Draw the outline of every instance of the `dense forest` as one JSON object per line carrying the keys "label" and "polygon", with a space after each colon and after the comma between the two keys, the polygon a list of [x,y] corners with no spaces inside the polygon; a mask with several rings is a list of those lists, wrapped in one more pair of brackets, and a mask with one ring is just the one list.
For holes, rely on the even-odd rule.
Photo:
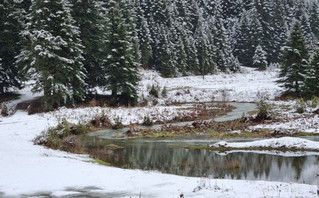
{"label": "dense forest", "polygon": [[94,93],[95,87],[99,86],[111,91],[115,101],[124,99],[125,104],[135,104],[137,100],[136,86],[139,79],[138,68],[151,69],[157,70],[165,77],[189,75],[204,75],[220,72],[237,72],[240,65],[264,69],[272,63],[282,63],[283,48],[287,43],[288,38],[294,28],[294,24],[299,24],[306,48],[310,54],[314,53],[318,43],[319,29],[319,1],[300,0],[148,0],[4,0],[0,4],[0,94],[4,94],[14,87],[20,88],[24,81],[34,80],[33,91],[44,91],[43,101],[47,110],[67,103],[72,104],[76,101],[80,101],[90,94]]}

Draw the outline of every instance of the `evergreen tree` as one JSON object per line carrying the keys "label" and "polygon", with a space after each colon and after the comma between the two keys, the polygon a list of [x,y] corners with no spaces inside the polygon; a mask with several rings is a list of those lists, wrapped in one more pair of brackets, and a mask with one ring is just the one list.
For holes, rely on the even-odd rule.
{"label": "evergreen tree", "polygon": [[270,24],[272,28],[269,29],[270,33],[269,32],[270,37],[268,38],[262,38],[264,39],[269,43],[268,48],[268,50],[266,50],[266,46],[263,46],[265,51],[272,52],[267,56],[267,60],[270,62],[276,63],[280,62],[280,56],[281,52],[280,50],[284,43],[287,38],[287,33],[288,29],[286,20],[285,19],[287,14],[285,12],[285,1],[279,0],[273,0],[273,4],[271,6],[271,12],[270,14],[272,18],[270,22]]}
{"label": "evergreen tree", "polygon": [[308,58],[308,52],[303,34],[302,33],[300,22],[296,21],[293,26],[290,34],[286,44],[283,49],[282,60],[281,70],[279,75],[280,79],[277,82],[288,91],[300,96],[301,92],[301,88],[303,85],[305,79],[307,62]]}
{"label": "evergreen tree", "polygon": [[150,60],[152,57],[151,37],[148,23],[145,17],[144,16],[144,11],[141,6],[139,0],[136,0],[135,4],[136,14],[136,29],[139,42],[139,47],[141,59],[141,64],[143,68],[150,68]]}
{"label": "evergreen tree", "polygon": [[21,83],[18,77],[18,68],[14,64],[15,58],[19,53],[21,47],[19,43],[20,38],[19,34],[23,27],[23,16],[25,12],[21,7],[18,2],[14,1],[5,0],[0,3],[0,64],[1,62],[0,69],[0,96],[8,92],[10,88],[20,88]]}
{"label": "evergreen tree", "polygon": [[315,38],[319,38],[319,14],[318,10],[319,10],[318,2],[314,1],[313,1],[311,5],[310,13],[309,17],[310,16],[309,20],[312,33],[317,37]]}
{"label": "evergreen tree", "polygon": [[248,19],[247,12],[244,10],[242,14],[241,18],[236,28],[235,38],[234,53],[235,56],[238,57],[239,62],[245,66],[250,66],[251,64],[251,59],[252,55],[249,52],[251,48],[250,26]]}
{"label": "evergreen tree", "polygon": [[317,49],[313,55],[312,59],[307,69],[307,75],[305,80],[305,84],[303,88],[303,90],[307,95],[311,97],[314,96],[319,96],[319,50]]}
{"label": "evergreen tree", "polygon": [[107,57],[104,63],[104,66],[106,69],[107,74],[106,79],[108,83],[108,87],[112,92],[112,96],[114,100],[114,104],[119,102],[128,105],[135,105],[137,102],[137,92],[136,87],[139,79],[137,69],[139,63],[135,61],[133,39],[132,32],[128,31],[132,24],[127,24],[127,21],[131,21],[125,18],[123,12],[123,8],[119,0],[111,0],[108,6],[106,30],[107,45],[105,51]]}
{"label": "evergreen tree", "polygon": [[23,50],[18,57],[17,63],[23,65],[23,71],[35,80],[33,91],[39,92],[43,91],[44,96],[43,99],[44,107],[47,111],[66,103],[73,104],[75,100],[82,100],[84,97],[85,75],[83,72],[83,67],[82,46],[79,37],[80,33],[70,13],[70,6],[66,0],[33,0],[29,17],[29,21],[27,29],[21,33],[25,38],[25,45]]}
{"label": "evergreen tree", "polygon": [[175,76],[176,72],[173,64],[172,54],[173,55],[168,35],[168,30],[163,24],[158,27],[159,33],[156,39],[155,49],[154,50],[157,56],[157,57],[153,58],[155,59],[155,68],[165,77],[171,77]]}
{"label": "evergreen tree", "polygon": [[264,51],[260,45],[258,45],[256,49],[255,53],[253,57],[253,66],[259,69],[260,70],[265,70],[268,64],[267,62],[267,58],[266,54],[267,55],[265,51]]}
{"label": "evergreen tree", "polygon": [[212,26],[213,29],[212,32],[214,40],[214,47],[213,51],[216,65],[217,65],[218,69],[224,72],[235,71],[239,69],[239,65],[232,52],[231,49],[228,36],[225,28],[224,27],[223,19],[221,18],[219,5],[217,5],[215,18],[214,19]]}
{"label": "evergreen tree", "polygon": [[199,13],[199,18],[197,32],[198,37],[197,40],[197,45],[198,57],[200,68],[200,72],[203,76],[208,73],[212,73],[215,71],[214,52],[212,48],[213,42],[212,36],[210,31],[208,27],[208,23],[204,20],[203,16],[203,12],[201,9]]}
{"label": "evergreen tree", "polygon": [[94,91],[94,87],[99,86],[104,86],[106,81],[103,81],[104,75],[101,71],[101,67],[102,55],[100,51],[101,46],[102,28],[102,18],[101,13],[103,13],[103,7],[101,2],[96,0],[71,0],[72,5],[72,16],[76,22],[76,26],[78,26],[80,31],[80,38],[84,46],[83,53],[84,60],[83,61],[83,65],[87,72],[87,76],[86,80],[88,87],[87,86],[89,92]]}

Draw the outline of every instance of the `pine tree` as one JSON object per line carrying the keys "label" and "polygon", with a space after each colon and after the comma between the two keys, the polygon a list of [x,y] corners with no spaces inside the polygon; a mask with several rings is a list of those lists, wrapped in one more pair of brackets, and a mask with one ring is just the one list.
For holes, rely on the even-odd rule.
{"label": "pine tree", "polygon": [[318,40],[319,36],[319,9],[318,2],[314,2],[316,1],[312,2],[310,11],[310,15],[309,20],[312,33],[317,37]]}
{"label": "pine tree", "polygon": [[208,27],[209,27],[208,23],[205,20],[203,16],[203,11],[204,10],[200,9],[199,14],[198,26],[197,31],[197,44],[198,58],[200,66],[199,70],[200,72],[203,76],[208,73],[212,73],[215,71],[214,52],[212,48],[213,42],[212,36],[210,31]]}
{"label": "pine tree", "polygon": [[108,83],[108,87],[112,92],[112,96],[114,100],[114,104],[121,103],[128,105],[135,105],[137,102],[137,89],[136,87],[139,79],[137,69],[139,63],[135,61],[133,41],[133,37],[131,32],[129,30],[132,24],[127,24],[128,20],[124,17],[123,10],[123,4],[118,0],[111,0],[108,6],[106,30],[107,45],[105,50],[106,58],[104,65],[106,69],[107,74],[106,79]]}
{"label": "pine tree", "polygon": [[145,17],[144,16],[144,11],[141,6],[139,0],[138,0],[135,2],[136,16],[136,29],[139,42],[139,48],[141,56],[141,64],[143,68],[150,68],[150,61],[152,57],[152,50],[151,41],[152,43],[150,32],[148,23]]}
{"label": "pine tree", "polygon": [[302,32],[300,22],[296,21],[293,26],[289,37],[283,49],[282,60],[281,70],[279,75],[280,79],[277,82],[289,92],[300,96],[301,92],[301,88],[304,82],[306,73],[306,69],[308,62],[308,51],[306,47],[306,43]]}
{"label": "pine tree", "polygon": [[216,63],[218,69],[224,72],[235,71],[239,70],[239,65],[232,52],[231,49],[228,36],[225,28],[224,27],[223,19],[221,17],[220,12],[221,14],[220,7],[217,5],[215,17],[212,26],[213,29],[212,32],[214,40],[214,47],[213,51],[215,58],[214,62]]}
{"label": "pine tree", "polygon": [[253,57],[253,66],[259,69],[260,70],[265,70],[268,64],[267,61],[267,56],[266,56],[267,54],[262,48],[259,44],[256,49],[255,53]]}
{"label": "pine tree", "polygon": [[250,52],[251,46],[250,27],[250,25],[248,19],[247,12],[244,10],[243,12],[240,20],[236,27],[235,40],[234,51],[234,55],[239,58],[238,59],[240,63],[246,66],[250,66],[251,64],[251,58],[252,56]]}
{"label": "pine tree", "polygon": [[155,68],[165,77],[172,77],[176,75],[176,71],[174,67],[173,62],[172,55],[173,55],[168,34],[168,30],[163,24],[158,27],[159,33],[157,38],[156,39],[156,46],[154,50],[157,56],[156,58],[155,56]]}
{"label": "pine tree", "polygon": [[70,13],[70,6],[68,2],[64,0],[33,0],[29,17],[29,21],[27,29],[21,33],[26,38],[24,48],[18,57],[17,63],[24,66],[23,71],[35,80],[33,91],[39,92],[43,91],[44,95],[43,99],[44,107],[47,111],[66,103],[73,104],[75,100],[82,100],[85,96],[83,87],[85,86],[83,68],[82,46],[79,37],[80,33]]}
{"label": "pine tree", "polygon": [[26,12],[21,7],[18,2],[14,1],[5,0],[0,3],[0,64],[1,62],[0,69],[0,96],[11,90],[9,88],[21,88],[21,83],[18,77],[18,69],[14,63],[15,62],[15,58],[19,53],[21,47],[19,43],[20,38],[19,34],[23,27],[23,16]]}
{"label": "pine tree", "polygon": [[307,96],[308,95],[310,97],[315,96],[319,96],[319,50],[317,49],[313,55],[313,56],[307,69],[306,77],[305,82],[305,86],[304,84],[303,90]]}
{"label": "pine tree", "polygon": [[106,81],[103,81],[104,75],[101,71],[101,67],[102,55],[100,51],[101,47],[102,27],[101,29],[103,19],[101,15],[103,13],[103,9],[102,2],[95,0],[70,0],[73,5],[71,14],[76,22],[76,26],[78,26],[80,31],[80,38],[84,47],[83,52],[83,58],[84,56],[83,65],[87,72],[87,76],[86,80],[88,92],[92,92],[96,86],[104,86]]}

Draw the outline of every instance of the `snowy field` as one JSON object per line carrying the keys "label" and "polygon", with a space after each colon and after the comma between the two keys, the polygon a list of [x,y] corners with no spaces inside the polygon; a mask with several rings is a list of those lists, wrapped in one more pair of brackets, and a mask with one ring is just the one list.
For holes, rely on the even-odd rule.
{"label": "snowy field", "polygon": [[[317,197],[317,186],[302,184],[258,181],[230,180],[223,180],[208,178],[197,178],[176,176],[154,172],[134,170],[127,170],[99,165],[95,163],[86,155],[76,155],[48,149],[33,145],[32,140],[44,130],[51,126],[55,126],[58,120],[65,116],[69,121],[88,120],[103,111],[98,108],[72,109],[61,108],[60,110],[53,112],[28,116],[26,112],[19,111],[10,117],[0,117],[0,197],[14,197],[29,196],[40,197],[41,195],[53,197],[79,196],[88,195],[106,197],[178,197],[182,194],[186,197],[288,197]],[[185,77],[170,79],[163,79],[154,72],[148,71],[142,71],[142,81],[140,85],[140,93],[149,98],[147,93],[150,86],[157,85],[168,88],[167,97],[159,98],[159,104],[170,102],[219,101],[225,100],[250,102],[258,101],[261,97],[271,99],[278,95],[280,89],[275,83],[277,71],[256,72],[250,69],[244,69],[245,73],[216,75],[201,77]],[[159,106],[154,107],[134,108],[104,109],[111,115],[121,117],[123,123],[127,124],[135,122],[140,122],[144,115],[155,113],[164,119],[172,119],[176,114],[176,106]],[[24,98],[32,98],[27,90],[24,90]],[[283,143],[288,141],[279,141]]]}

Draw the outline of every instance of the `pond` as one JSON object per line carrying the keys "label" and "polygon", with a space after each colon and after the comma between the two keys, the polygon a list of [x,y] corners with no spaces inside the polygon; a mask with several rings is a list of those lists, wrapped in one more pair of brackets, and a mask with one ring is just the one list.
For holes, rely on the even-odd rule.
{"label": "pond", "polygon": [[[215,141],[203,139],[173,139],[169,140],[165,139],[133,139],[111,140],[85,136],[83,141],[88,152],[109,163],[113,166],[128,169],[155,170],[164,173],[186,176],[203,177],[226,179],[263,180],[273,181],[294,182],[312,184],[316,184],[316,174],[319,173],[319,154],[296,156],[285,156],[270,154],[247,152],[236,152],[227,154],[223,154],[216,152],[203,149],[198,149],[194,150],[181,148],[175,146],[206,145],[216,142]],[[123,148],[109,148],[115,145]]]}
{"label": "pond", "polygon": [[[279,155],[275,153],[267,153],[240,151],[227,154],[201,149],[196,150],[181,148],[180,147],[204,145],[209,145],[216,142],[216,140],[203,136],[167,139],[125,138],[125,132],[129,129],[126,128],[118,130],[114,130],[110,129],[98,131],[82,137],[82,141],[87,152],[96,157],[116,167],[131,169],[151,170],[158,171],[165,173],[185,176],[204,177],[226,179],[259,180],[305,183],[310,184],[317,184],[316,176],[319,172],[319,153],[282,153]],[[236,119],[247,113],[256,109],[256,105],[252,103],[228,103],[236,107],[236,109],[224,116],[215,119],[215,121],[224,121]],[[254,139],[234,139],[228,141],[251,141]],[[319,141],[319,137],[308,137],[313,140]],[[176,123],[178,125],[189,124],[186,122]],[[154,128],[159,127],[157,124]]]}

